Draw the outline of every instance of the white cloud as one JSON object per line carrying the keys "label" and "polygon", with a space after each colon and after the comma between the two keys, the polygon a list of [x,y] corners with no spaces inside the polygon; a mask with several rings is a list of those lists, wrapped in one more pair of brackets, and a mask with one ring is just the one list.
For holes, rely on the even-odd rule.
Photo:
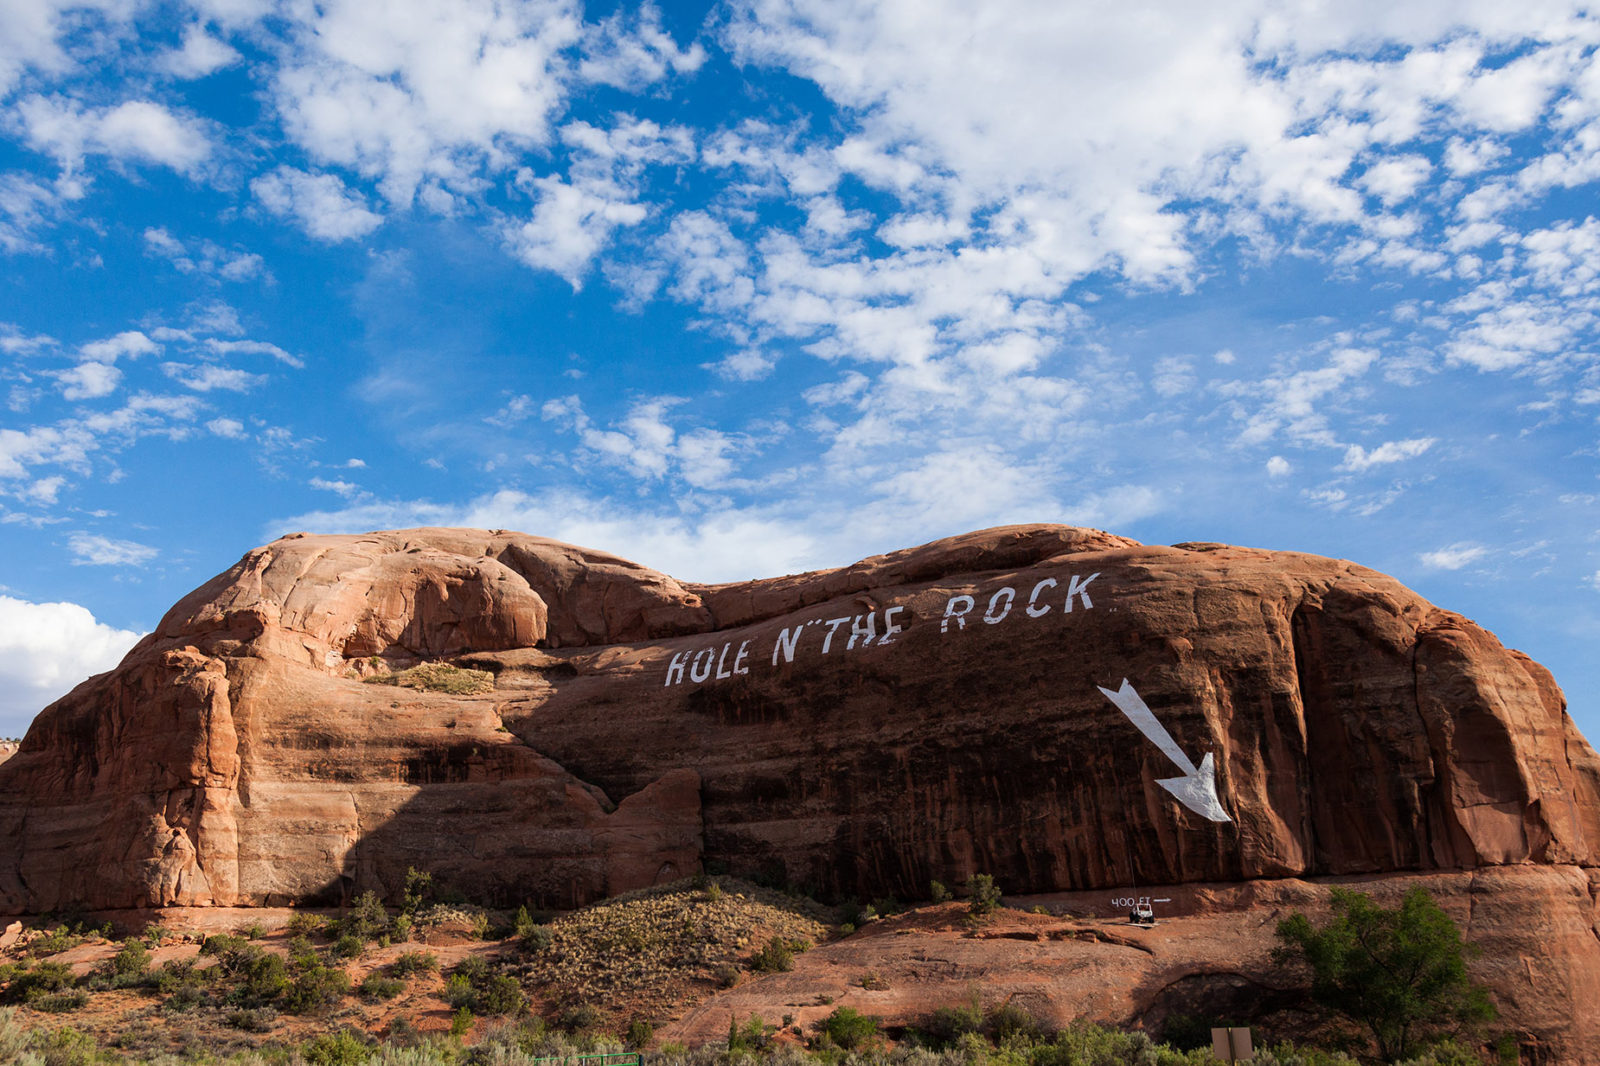
{"label": "white cloud", "polygon": [[296,45],[290,62],[277,71],[272,95],[289,137],[322,162],[347,167],[379,182],[385,196],[398,207],[410,204],[423,184],[470,185],[479,166],[501,167],[519,150],[547,144],[552,118],[564,104],[564,53],[582,39],[578,6],[569,0],[530,0],[512,5],[490,0],[408,0],[377,6],[357,0],[334,0],[299,12],[291,29]]}
{"label": "white cloud", "polygon": [[1281,478],[1289,475],[1293,469],[1292,465],[1282,456],[1275,455],[1270,457],[1265,466],[1266,471],[1270,477]]}
{"label": "white cloud", "polygon": [[578,121],[561,129],[561,140],[575,151],[567,179],[555,176],[536,177],[527,169],[519,173],[516,184],[535,198],[534,210],[527,222],[507,224],[505,234],[512,252],[527,265],[557,273],[577,289],[588,266],[619,228],[636,226],[648,217],[648,209],[638,201],[640,179],[647,166],[687,162],[695,154],[688,132],[678,128],[663,128],[647,120],[622,120],[609,130]]}
{"label": "white cloud", "polygon": [[1419,438],[1386,442],[1369,451],[1358,445],[1351,444],[1346,450],[1340,469],[1362,472],[1377,466],[1391,464],[1417,457],[1428,451],[1436,442],[1436,438]]}
{"label": "white cloud", "polygon": [[747,382],[760,380],[768,376],[776,364],[776,359],[761,351],[750,349],[743,349],[730,354],[714,364],[708,364],[707,368],[712,370],[726,380]]}
{"label": "white cloud", "polygon": [[0,732],[19,736],[33,715],[88,676],[112,668],[143,634],[112,627],[97,621],[89,610],[72,602],[35,603],[0,594],[0,724]]}
{"label": "white cloud", "polygon": [[540,410],[543,418],[577,434],[581,447],[589,457],[635,477],[655,480],[673,476],[694,487],[717,487],[733,473],[733,462],[729,453],[737,450],[736,440],[721,432],[697,427],[681,433],[667,421],[667,412],[683,401],[669,397],[636,401],[625,416],[608,430],[599,427],[587,416],[577,395],[547,401]]}
{"label": "white cloud", "polygon": [[144,231],[144,238],[147,250],[152,254],[169,260],[182,273],[198,272],[232,281],[242,281],[264,276],[266,272],[263,258],[258,254],[224,248],[210,240],[196,241],[191,248],[163,228],[150,227]]}
{"label": "white cloud", "polygon": [[126,16],[128,5],[122,0],[16,0],[0,7],[0,98],[7,97],[20,81],[24,73],[30,69],[50,74],[64,74],[76,65],[58,43],[65,22],[69,27],[90,12],[115,20]]}
{"label": "white cloud", "polygon": [[116,390],[123,374],[116,366],[106,363],[87,361],[74,367],[56,374],[64,398],[72,401],[103,397]]}
{"label": "white cloud", "polygon": [[35,237],[36,232],[58,213],[65,198],[58,188],[52,188],[19,173],[0,174],[0,249],[8,253],[39,251],[44,248]]}
{"label": "white cloud", "polygon": [[1459,570],[1485,557],[1488,553],[1488,549],[1481,545],[1465,542],[1459,542],[1436,550],[1420,554],[1418,558],[1426,566],[1434,569]]}
{"label": "white cloud", "polygon": [[583,54],[577,72],[584,80],[637,91],[666,77],[668,73],[692,73],[703,64],[706,54],[702,46],[696,43],[682,50],[661,27],[659,10],[647,2],[628,18],[621,12],[609,16],[597,25],[585,28]]}
{"label": "white cloud", "polygon": [[161,351],[160,345],[137,329],[119,333],[114,336],[84,344],[78,349],[84,359],[110,363],[122,357],[136,358]]}
{"label": "white cloud", "polygon": [[382,224],[383,218],[369,209],[359,194],[351,191],[336,174],[311,174],[285,165],[250,182],[253,195],[272,213],[296,221],[309,236],[319,240],[337,242],[364,236]]}
{"label": "white cloud", "polygon": [[238,62],[241,57],[238,52],[226,43],[208,34],[203,22],[195,22],[186,27],[182,47],[167,54],[160,63],[165,70],[179,78],[190,79],[203,77]]}
{"label": "white cloud", "polygon": [[1369,167],[1360,178],[1360,183],[1386,206],[1392,206],[1411,197],[1419,186],[1427,179],[1432,170],[1432,163],[1422,155],[1409,155],[1381,160]]}
{"label": "white cloud", "polygon": [[1349,392],[1351,383],[1361,378],[1377,361],[1377,352],[1371,349],[1344,347],[1332,352],[1324,365],[1315,369],[1273,374],[1257,382],[1241,383],[1226,387],[1224,391],[1232,394],[1259,396],[1262,402],[1259,410],[1240,414],[1247,421],[1240,440],[1245,443],[1259,443],[1270,439],[1280,431],[1287,431],[1293,438],[1311,443],[1333,446],[1336,437],[1329,425],[1325,407],[1330,398],[1342,398]]}
{"label": "white cloud", "polygon": [[266,355],[284,364],[297,369],[304,368],[305,364],[303,360],[278,346],[267,342],[245,340],[235,341],[223,341],[212,338],[207,340],[205,345],[208,351],[219,356],[227,356],[238,354]]}
{"label": "white cloud", "polygon": [[580,289],[584,270],[616,228],[639,224],[647,215],[642,205],[601,195],[592,188],[572,185],[558,178],[534,178],[530,184],[537,196],[537,202],[530,220],[508,230],[507,237],[513,253],[527,265],[559,274],[575,289]]}
{"label": "white cloud", "polygon": [[266,380],[265,376],[254,374],[235,368],[223,367],[212,364],[185,364],[168,362],[161,365],[166,375],[185,387],[200,392],[219,390],[242,392],[248,391]]}
{"label": "white cloud", "polygon": [[191,173],[211,156],[211,144],[199,120],[175,113],[163,105],[149,100],[130,100],[110,108],[84,108],[79,102],[63,97],[32,95],[17,104],[15,110],[30,146],[57,159],[65,168],[76,168],[87,155],[102,154],[117,160],[162,164],[180,172]]}
{"label": "white cloud", "polygon": [[514,529],[614,553],[686,580],[707,581],[743,580],[854,561],[839,553],[839,542],[823,543],[790,516],[734,509],[715,510],[692,517],[606,498],[559,492],[535,494],[504,490],[456,504],[414,500],[371,501],[336,511],[308,512],[272,522],[263,536],[269,539],[291,529],[318,532],[348,532],[427,525]]}
{"label": "white cloud", "polygon": [[228,418],[219,418],[208,421],[205,425],[207,429],[216,436],[228,439],[244,439],[245,435],[243,424],[237,420]]}
{"label": "white cloud", "polygon": [[65,478],[58,475],[39,479],[29,484],[19,495],[30,502],[43,505],[56,504],[60,489],[65,485]]}
{"label": "white cloud", "polygon": [[71,535],[68,545],[74,557],[73,564],[80,565],[140,566],[158,556],[158,549],[135,542],[80,532]]}

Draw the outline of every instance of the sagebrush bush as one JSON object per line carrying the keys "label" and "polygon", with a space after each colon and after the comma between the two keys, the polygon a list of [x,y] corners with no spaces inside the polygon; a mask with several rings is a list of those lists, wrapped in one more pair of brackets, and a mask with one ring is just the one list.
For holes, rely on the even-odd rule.
{"label": "sagebrush bush", "polygon": [[430,662],[421,664],[393,674],[381,674],[366,678],[364,683],[391,685],[453,695],[477,695],[494,691],[494,676],[489,671],[457,667],[443,662]]}

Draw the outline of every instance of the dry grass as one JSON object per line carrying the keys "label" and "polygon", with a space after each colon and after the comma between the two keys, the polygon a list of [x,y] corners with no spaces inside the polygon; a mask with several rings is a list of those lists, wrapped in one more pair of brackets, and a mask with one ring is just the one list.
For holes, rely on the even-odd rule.
{"label": "dry grass", "polygon": [[447,663],[437,661],[421,664],[393,674],[382,674],[364,679],[368,684],[383,684],[454,695],[476,695],[488,693],[494,689],[494,676],[489,671],[457,667]]}
{"label": "dry grass", "polygon": [[527,981],[555,1006],[589,1004],[623,1016],[664,1017],[677,1014],[693,1000],[714,990],[721,982],[717,972],[740,966],[774,936],[815,945],[829,934],[818,905],[730,879],[723,879],[719,895],[686,880],[609,900],[556,920],[550,926],[551,946],[533,955],[525,968]]}

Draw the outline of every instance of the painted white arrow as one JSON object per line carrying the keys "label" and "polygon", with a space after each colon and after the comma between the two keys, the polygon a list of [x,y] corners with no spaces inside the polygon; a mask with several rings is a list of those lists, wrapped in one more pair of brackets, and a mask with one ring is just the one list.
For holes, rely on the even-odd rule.
{"label": "painted white arrow", "polygon": [[1206,753],[1197,769],[1146,705],[1126,677],[1117,691],[1096,687],[1151,741],[1184,772],[1184,776],[1170,779],[1158,779],[1157,783],[1193,812],[1213,822],[1227,822],[1232,820],[1224,810],[1217,795],[1212,754]]}

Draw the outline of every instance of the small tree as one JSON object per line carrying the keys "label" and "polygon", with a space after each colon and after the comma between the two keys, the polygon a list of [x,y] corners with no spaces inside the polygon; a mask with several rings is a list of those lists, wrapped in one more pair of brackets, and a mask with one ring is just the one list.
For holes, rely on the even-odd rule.
{"label": "small tree", "polygon": [[969,913],[975,917],[987,916],[998,909],[1001,903],[1002,895],[992,876],[985,874],[976,874],[968,878],[964,888],[969,898]]}
{"label": "small tree", "polygon": [[1303,960],[1311,969],[1313,1000],[1358,1022],[1372,1034],[1379,1056],[1389,1063],[1409,1057],[1421,1041],[1446,1029],[1494,1017],[1495,1011],[1485,988],[1470,979],[1464,963],[1473,949],[1464,943],[1454,922],[1420,886],[1408,892],[1397,909],[1384,908],[1363,893],[1336,888],[1332,890],[1334,915],[1327,924],[1317,928],[1300,912],[1279,923],[1276,934],[1282,943],[1276,954],[1280,961]]}

